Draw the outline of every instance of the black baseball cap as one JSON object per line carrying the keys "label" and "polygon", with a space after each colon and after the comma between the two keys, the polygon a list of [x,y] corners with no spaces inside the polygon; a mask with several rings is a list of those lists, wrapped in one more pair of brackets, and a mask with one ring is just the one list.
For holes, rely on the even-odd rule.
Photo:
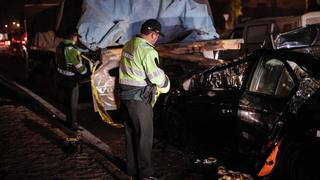
{"label": "black baseball cap", "polygon": [[72,35],[80,37],[80,35],[78,31],[78,29],[73,29],[72,34]]}
{"label": "black baseball cap", "polygon": [[163,37],[164,37],[164,35],[161,31],[161,25],[159,21],[155,19],[150,19],[146,20],[142,25],[141,28],[141,32],[144,32],[148,30],[151,31],[153,31],[159,34]]}

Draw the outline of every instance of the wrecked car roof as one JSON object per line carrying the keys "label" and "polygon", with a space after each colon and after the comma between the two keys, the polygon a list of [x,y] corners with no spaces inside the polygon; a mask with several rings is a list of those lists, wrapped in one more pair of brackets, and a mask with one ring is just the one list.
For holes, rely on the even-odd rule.
{"label": "wrecked car roof", "polygon": [[316,46],[320,46],[320,24],[315,24],[311,25],[308,25],[304,27],[298,28],[288,32],[282,33],[279,34],[276,38],[274,42],[276,50],[277,49],[285,49],[302,48]]}

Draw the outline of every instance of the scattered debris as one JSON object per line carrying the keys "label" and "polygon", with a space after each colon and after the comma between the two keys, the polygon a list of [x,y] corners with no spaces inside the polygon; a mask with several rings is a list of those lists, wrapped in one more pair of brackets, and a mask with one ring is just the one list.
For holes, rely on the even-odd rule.
{"label": "scattered debris", "polygon": [[211,157],[209,157],[203,160],[203,161],[199,159],[196,159],[194,163],[194,164],[199,165],[216,165],[218,161],[217,158]]}
{"label": "scattered debris", "polygon": [[199,165],[202,161],[200,159],[196,159],[194,163],[194,164]]}
{"label": "scattered debris", "polygon": [[72,154],[81,153],[81,144],[80,137],[78,136],[76,137],[67,137],[64,142],[63,150],[67,153]]}
{"label": "scattered debris", "polygon": [[234,171],[226,169],[227,168],[223,166],[219,166],[217,169],[217,173],[219,176],[223,176],[218,179],[219,180],[253,180],[253,179],[250,174],[242,173],[238,171]]}
{"label": "scattered debris", "polygon": [[209,157],[206,159],[204,159],[203,164],[209,165],[216,164],[217,163],[217,159],[213,157]]}

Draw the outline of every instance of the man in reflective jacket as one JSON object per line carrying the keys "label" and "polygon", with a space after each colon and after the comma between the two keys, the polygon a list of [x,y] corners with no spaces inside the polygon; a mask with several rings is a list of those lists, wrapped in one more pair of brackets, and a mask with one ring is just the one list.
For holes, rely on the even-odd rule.
{"label": "man in reflective jacket", "polygon": [[72,130],[77,130],[77,111],[79,95],[79,77],[86,74],[87,70],[86,66],[82,62],[82,58],[81,60],[80,52],[75,45],[78,39],[78,36],[76,32],[72,32],[65,41],[61,42],[57,47],[56,52],[56,62],[59,80],[59,86],[63,89],[64,95],[64,102],[66,106],[66,125]]}
{"label": "man in reflective jacket", "polygon": [[140,35],[138,35],[124,45],[120,62],[119,75],[120,93],[121,107],[125,116],[124,123],[125,127],[126,139],[127,169],[128,176],[137,177],[143,179],[147,179],[152,176],[154,172],[151,161],[151,156],[153,140],[153,111],[152,106],[157,88],[162,88],[162,93],[168,92],[170,85],[168,77],[165,75],[164,71],[157,66],[159,58],[154,46],[160,35],[164,35],[161,32],[161,25],[156,19],[149,19],[141,25]]}

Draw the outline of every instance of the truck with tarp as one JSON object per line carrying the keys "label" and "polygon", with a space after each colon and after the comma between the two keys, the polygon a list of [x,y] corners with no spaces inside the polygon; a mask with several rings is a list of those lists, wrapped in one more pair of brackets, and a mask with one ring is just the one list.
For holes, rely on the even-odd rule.
{"label": "truck with tarp", "polygon": [[[157,19],[161,22],[165,36],[159,39],[159,43],[156,47],[159,53],[162,67],[171,77],[173,82],[178,81],[177,75],[182,76],[188,73],[210,66],[222,63],[222,60],[215,59],[215,52],[227,49],[239,49],[242,39],[224,40],[219,40],[219,36],[215,29],[211,13],[210,3],[206,0],[178,1],[162,0],[155,2],[151,0],[123,0],[119,1],[113,0],[104,1],[94,0],[62,0],[55,3],[47,4],[29,4],[25,5],[26,18],[25,23],[29,38],[29,43],[28,47],[30,60],[36,64],[45,64],[54,76],[55,65],[53,64],[55,48],[61,42],[66,34],[76,28],[80,36],[79,40],[88,53],[84,53],[83,59],[88,61],[92,68],[91,84],[95,110],[110,124],[115,125],[108,116],[106,110],[114,110],[119,108],[119,102],[117,99],[117,78],[115,74],[120,60],[121,48],[131,37],[139,33],[140,27],[143,22],[151,17]],[[57,80],[54,77],[53,82]]]}

